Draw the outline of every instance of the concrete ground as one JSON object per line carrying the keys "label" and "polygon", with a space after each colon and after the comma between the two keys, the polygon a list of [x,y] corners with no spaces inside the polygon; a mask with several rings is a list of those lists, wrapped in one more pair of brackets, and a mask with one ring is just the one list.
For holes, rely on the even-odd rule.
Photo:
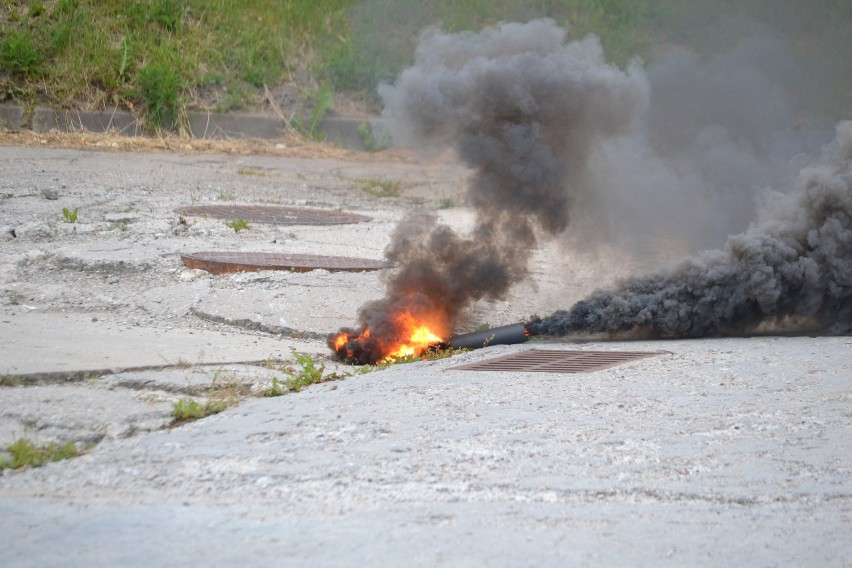
{"label": "concrete ground", "polygon": [[[317,159],[187,153],[122,153],[6,146],[0,154],[0,448],[22,437],[43,443],[72,441],[87,452],[79,458],[0,474],[0,517],[4,565],[17,566],[166,565],[605,566],[852,566],[852,414],[852,338],[786,337],[644,342],[546,340],[516,346],[495,346],[436,361],[412,363],[363,374],[329,359],[323,336],[353,322],[359,305],[382,295],[382,273],[266,272],[217,276],[182,266],[180,253],[204,250],[239,250],[379,258],[397,221],[408,211],[425,208],[460,231],[471,227],[472,215],[461,194],[468,172],[450,159],[419,162],[368,156]],[[477,304],[469,312],[470,324],[502,325],[564,307],[617,275],[645,270],[667,261],[671,243],[650,242],[643,252],[624,260],[604,247],[582,253],[552,241],[531,252],[532,277],[505,302]],[[530,348],[653,351],[662,355],[601,371],[579,374],[458,371],[452,367]],[[217,218],[180,219],[174,208],[207,203],[276,204],[349,211],[373,217],[371,222],[323,227],[258,225],[238,234]],[[269,399],[258,394],[295,367],[293,350],[307,354],[344,378]],[[180,399],[206,400],[217,387],[238,384],[240,404],[203,420],[172,427],[171,406]],[[364,190],[374,181],[399,182],[399,197],[377,197]],[[79,210],[76,223],[65,223],[61,209]]]}

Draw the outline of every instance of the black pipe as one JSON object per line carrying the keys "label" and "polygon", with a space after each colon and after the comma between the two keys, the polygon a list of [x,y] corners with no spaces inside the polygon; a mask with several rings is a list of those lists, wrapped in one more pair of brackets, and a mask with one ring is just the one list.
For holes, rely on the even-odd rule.
{"label": "black pipe", "polygon": [[491,345],[508,345],[526,342],[528,338],[528,333],[524,324],[519,323],[510,325],[492,328],[484,331],[465,334],[451,337],[449,342],[449,346],[454,349],[459,349],[463,348],[474,349],[485,347]]}

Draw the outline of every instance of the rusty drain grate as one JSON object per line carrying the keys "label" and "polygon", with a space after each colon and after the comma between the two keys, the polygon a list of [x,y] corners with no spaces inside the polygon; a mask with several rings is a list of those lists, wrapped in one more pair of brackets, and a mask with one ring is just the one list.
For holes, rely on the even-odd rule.
{"label": "rusty drain grate", "polygon": [[346,212],[277,206],[223,205],[204,205],[179,208],[175,210],[179,215],[221,218],[222,219],[243,219],[250,222],[283,225],[322,225],[349,224],[370,221],[370,217]]}
{"label": "rusty drain grate", "polygon": [[202,269],[215,274],[269,270],[285,270],[303,272],[320,269],[331,271],[341,271],[358,272],[378,270],[392,266],[384,261],[356,258],[295,254],[225,251],[208,251],[182,255],[182,261],[187,267]]}
{"label": "rusty drain grate", "polygon": [[622,352],[537,350],[533,349],[451,368],[451,370],[461,370],[506,372],[587,373],[610,368],[639,359],[661,355],[661,352]]}

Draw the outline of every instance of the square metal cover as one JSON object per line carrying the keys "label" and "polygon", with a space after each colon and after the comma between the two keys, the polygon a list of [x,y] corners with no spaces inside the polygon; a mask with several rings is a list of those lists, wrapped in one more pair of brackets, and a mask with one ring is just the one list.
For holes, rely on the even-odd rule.
{"label": "square metal cover", "polygon": [[460,366],[452,367],[451,370],[508,372],[586,373],[606,369],[640,359],[661,355],[661,352],[583,351],[541,350],[533,349]]}

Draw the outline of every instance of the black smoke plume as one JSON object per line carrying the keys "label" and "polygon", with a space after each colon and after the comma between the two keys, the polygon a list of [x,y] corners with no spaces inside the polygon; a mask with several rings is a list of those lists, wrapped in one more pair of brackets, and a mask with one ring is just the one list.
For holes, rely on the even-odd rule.
{"label": "black smoke plume", "polygon": [[[613,291],[595,293],[569,310],[529,323],[532,333],[639,332],[661,337],[743,333],[767,325],[796,325],[827,333],[848,331],[850,318],[849,125],[840,124],[836,140],[819,164],[802,169],[795,187],[786,182],[828,137],[806,90],[790,91],[818,65],[770,34],[747,35],[723,52],[704,57],[683,49],[671,49],[645,68],[637,61],[623,70],[607,63],[597,37],[567,43],[565,30],[546,18],[522,24],[507,23],[475,33],[448,34],[431,27],[422,34],[413,66],[401,73],[394,85],[381,87],[386,123],[395,143],[420,149],[453,147],[474,172],[466,194],[477,215],[471,234],[459,235],[427,214],[412,214],[399,224],[385,255],[400,266],[387,281],[386,296],[359,309],[359,327],[330,335],[329,344],[340,357],[370,364],[382,359],[389,346],[405,340],[409,316],[428,321],[435,333],[447,338],[472,303],[505,299],[513,285],[528,277],[528,258],[540,238],[565,234],[593,250],[600,242],[626,249],[650,235],[693,251],[725,245],[713,251],[695,254],[670,270],[624,281]],[[784,192],[770,206],[762,205],[772,187]]]}
{"label": "black smoke plume", "polygon": [[533,334],[561,335],[579,332],[636,332],[659,337],[691,337],[748,333],[762,327],[784,328],[793,325],[812,332],[842,334],[852,332],[852,120],[838,124],[835,141],[826,148],[821,161],[800,170],[794,191],[761,210],[759,219],[745,231],[729,238],[722,249],[704,252],[688,258],[670,270],[622,281],[614,290],[597,292],[567,310],[529,323],[528,328]]}
{"label": "black smoke plume", "polygon": [[330,335],[329,344],[339,355],[365,363],[377,362],[387,346],[404,335],[403,313],[440,314],[435,331],[447,336],[457,322],[461,309],[475,301],[503,299],[513,285],[528,275],[528,256],[537,243],[536,229],[555,235],[566,229],[574,200],[586,185],[589,153],[602,141],[628,131],[647,105],[648,86],[638,65],[625,72],[605,62],[599,41],[592,36],[581,42],[566,43],[566,32],[549,19],[520,24],[503,24],[477,33],[445,34],[434,28],[424,31],[412,67],[402,73],[395,84],[379,89],[385,103],[384,115],[396,143],[422,148],[452,146],[475,173],[467,195],[477,214],[473,233],[465,237],[436,222],[433,216],[417,214],[404,219],[393,236],[385,256],[401,266],[388,282],[386,298],[363,305],[359,312],[360,328],[340,330],[351,338],[345,344],[335,343],[340,334]]}

